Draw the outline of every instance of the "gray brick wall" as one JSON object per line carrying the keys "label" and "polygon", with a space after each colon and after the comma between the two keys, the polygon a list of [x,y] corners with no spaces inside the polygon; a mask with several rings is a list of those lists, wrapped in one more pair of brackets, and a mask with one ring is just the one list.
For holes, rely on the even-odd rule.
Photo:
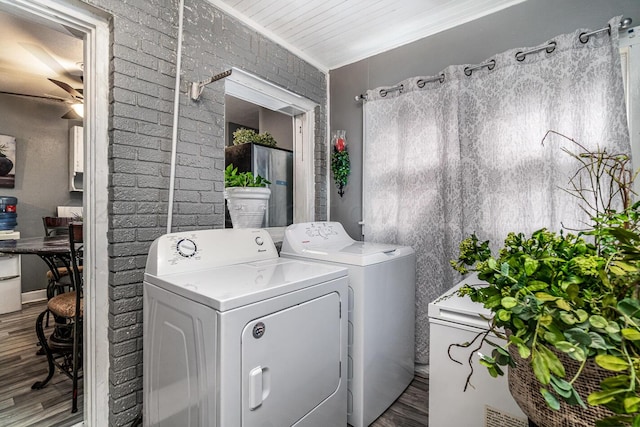
{"label": "gray brick wall", "polygon": [[[83,0],[112,14],[110,77],[109,212],[109,286],[110,426],[128,425],[142,409],[142,281],[148,247],[154,239],[165,232],[168,200],[174,83],[177,44],[178,2],[171,0]],[[202,0],[187,0],[185,5],[181,93],[173,224],[174,231],[222,227],[224,219],[223,184],[224,152],[224,83],[218,82],[207,86],[198,102],[191,101],[186,94],[187,82],[203,80],[233,66],[246,70],[317,102],[315,152],[316,219],[326,220],[326,194],[325,181],[327,172],[326,147],[326,76],[311,65]]]}

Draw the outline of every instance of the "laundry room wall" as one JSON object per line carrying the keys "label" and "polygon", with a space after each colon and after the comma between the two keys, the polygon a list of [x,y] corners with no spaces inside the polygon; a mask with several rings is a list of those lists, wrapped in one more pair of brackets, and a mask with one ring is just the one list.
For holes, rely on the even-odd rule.
{"label": "laundry room wall", "polygon": [[[128,425],[142,410],[142,281],[149,246],[155,238],[166,232],[170,167],[174,91],[178,37],[179,2],[172,0],[82,0],[112,15],[111,20],[109,182],[109,348],[110,366],[109,377],[110,425]],[[316,217],[326,219],[326,121],[327,89],[326,74],[203,0],[185,0],[182,57],[180,111],[178,127],[177,160],[173,220],[173,231],[223,227],[224,216],[223,187],[224,151],[224,81],[215,82],[205,88],[199,101],[194,102],[186,95],[188,82],[205,80],[232,67],[238,67],[310,99],[318,104],[315,115],[316,197]]]}
{"label": "laundry room wall", "polygon": [[568,33],[580,28],[598,29],[606,26],[609,19],[618,15],[632,18],[634,26],[640,24],[640,1],[636,0],[564,0],[560,2],[552,0],[528,0],[468,23],[343,67],[330,71],[330,130],[345,129],[352,169],[344,197],[339,197],[335,189],[330,188],[330,219],[343,223],[347,231],[353,238],[362,239],[362,231],[358,221],[362,221],[362,103],[354,100],[355,96],[380,86],[391,86],[408,77],[436,75],[449,65],[468,64],[479,64],[493,55],[512,48],[535,46],[560,34]]}

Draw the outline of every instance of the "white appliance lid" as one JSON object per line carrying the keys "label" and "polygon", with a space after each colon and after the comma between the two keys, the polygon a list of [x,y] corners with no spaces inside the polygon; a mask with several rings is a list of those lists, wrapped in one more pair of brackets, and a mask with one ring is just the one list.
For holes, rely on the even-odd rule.
{"label": "white appliance lid", "polygon": [[369,265],[387,261],[395,257],[408,255],[414,253],[413,249],[407,246],[356,241],[349,236],[339,222],[312,222],[293,224],[287,227],[280,255],[298,257],[352,265]]}
{"label": "white appliance lid", "polygon": [[347,269],[339,267],[290,259],[275,258],[268,260],[215,267],[210,269],[157,276],[145,273],[145,281],[213,308],[219,311],[226,311],[301,289],[347,276]]}
{"label": "white appliance lid", "polygon": [[334,279],[346,276],[347,270],[342,268],[279,258],[274,244],[268,232],[263,229],[216,229],[214,230],[200,230],[166,234],[156,239],[150,247],[145,274],[145,281],[222,311],[231,309]]}
{"label": "white appliance lid", "polygon": [[489,319],[492,317],[491,311],[487,309],[480,303],[473,302],[469,296],[459,297],[456,293],[464,284],[468,284],[472,286],[485,286],[488,284],[478,279],[476,274],[472,274],[454,286],[434,301],[429,304],[428,309],[428,315],[430,319],[435,319],[486,329],[488,328]]}

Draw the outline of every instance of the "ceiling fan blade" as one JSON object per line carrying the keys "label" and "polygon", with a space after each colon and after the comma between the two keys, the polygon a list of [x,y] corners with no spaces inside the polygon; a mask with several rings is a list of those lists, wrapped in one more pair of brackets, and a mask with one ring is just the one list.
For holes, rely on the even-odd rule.
{"label": "ceiling fan blade", "polygon": [[67,92],[73,97],[78,100],[82,101],[83,99],[83,94],[66,83],[61,81],[49,78],[47,79]]}
{"label": "ceiling fan blade", "polygon": [[83,40],[86,33],[80,30],[70,27],[71,26],[62,25],[70,34],[79,39]]}
{"label": "ceiling fan blade", "polygon": [[68,102],[65,100],[57,97],[49,96],[43,96],[26,94],[3,91],[0,91],[0,94],[5,94],[15,96],[26,97],[35,98],[52,101],[59,102]]}
{"label": "ceiling fan blade", "polygon": [[60,117],[63,119],[76,120],[83,120],[83,118],[72,109],[70,109],[67,113]]}

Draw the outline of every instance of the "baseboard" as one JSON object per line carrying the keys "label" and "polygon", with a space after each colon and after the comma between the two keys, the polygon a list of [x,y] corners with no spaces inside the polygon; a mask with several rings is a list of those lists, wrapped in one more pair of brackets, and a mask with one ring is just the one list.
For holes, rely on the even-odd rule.
{"label": "baseboard", "polygon": [[420,364],[416,363],[414,367],[414,372],[419,375],[428,378],[429,374],[429,365],[427,364]]}
{"label": "baseboard", "polygon": [[47,289],[40,289],[42,290],[37,290],[26,292],[21,293],[21,298],[22,304],[25,304],[33,302],[42,301],[47,299],[46,290]]}

